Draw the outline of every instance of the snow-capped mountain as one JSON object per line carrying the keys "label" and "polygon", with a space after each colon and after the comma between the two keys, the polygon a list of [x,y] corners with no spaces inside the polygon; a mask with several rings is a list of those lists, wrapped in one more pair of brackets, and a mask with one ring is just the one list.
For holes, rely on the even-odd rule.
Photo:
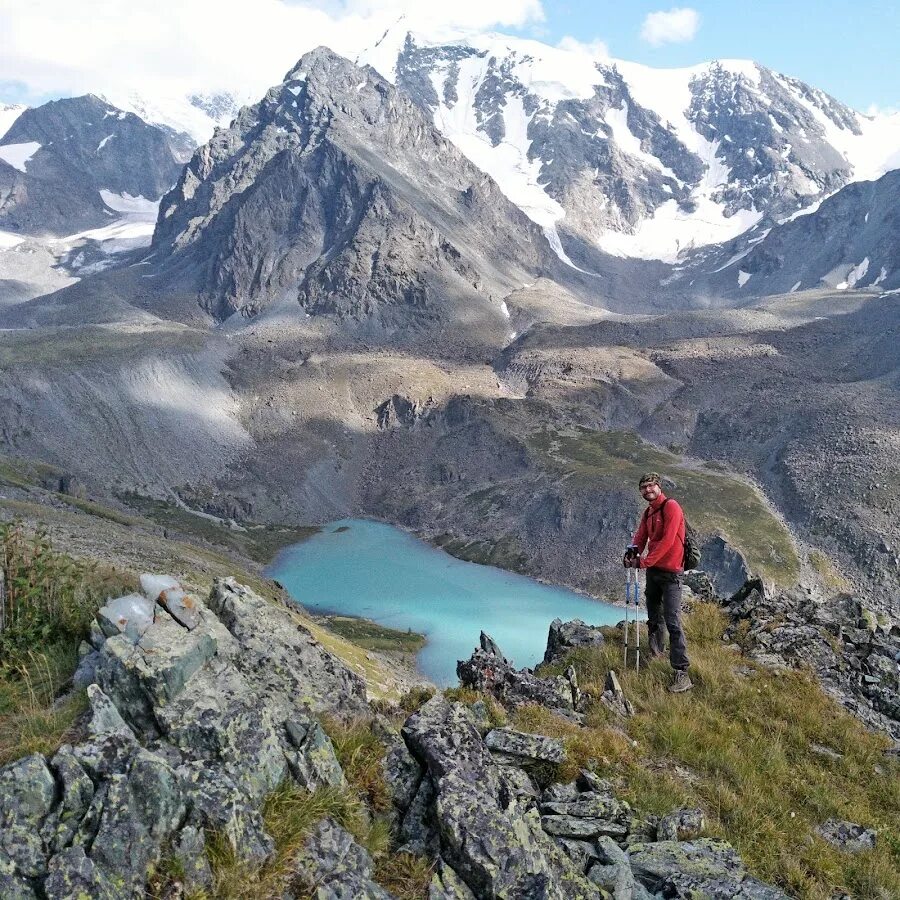
{"label": "snow-capped mountain", "polygon": [[665,70],[548,46],[534,41],[489,34],[432,38],[408,32],[401,22],[359,58],[405,91],[473,162],[496,179],[504,193],[554,238],[572,236],[611,254],[674,261],[688,249],[729,240],[758,224],[781,221],[853,181],[875,178],[900,164],[900,115],[871,117],[861,115],[821,91],[747,60],[720,60],[685,69]]}
{"label": "snow-capped mountain", "polygon": [[227,92],[204,93],[192,92],[177,94],[138,93],[133,91],[106,91],[101,95],[106,101],[123,110],[133,113],[148,123],[166,130],[179,156],[179,161],[186,162],[195,148],[209,140],[216,128],[228,126],[241,107],[255,101],[250,95],[239,95]]}
{"label": "snow-capped mountain", "polygon": [[892,170],[876,180],[850,183],[805,215],[796,217],[764,233],[723,265],[704,275],[695,269],[689,273],[695,287],[733,302],[738,299],[824,287],[842,290],[857,288],[877,288],[890,291],[900,287],[900,224],[897,219],[897,210],[900,206],[900,170]]}
{"label": "snow-capped mountain", "polygon": [[153,203],[176,181],[180,168],[173,155],[166,135],[158,128],[89,94],[82,97],[53,101],[21,113],[0,141],[0,228],[19,233],[63,235],[107,225],[136,200]]}

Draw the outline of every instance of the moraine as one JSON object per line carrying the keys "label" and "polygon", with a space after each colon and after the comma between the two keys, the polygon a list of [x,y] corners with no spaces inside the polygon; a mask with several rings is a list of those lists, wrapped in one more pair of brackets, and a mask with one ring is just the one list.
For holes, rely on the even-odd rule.
{"label": "moraine", "polygon": [[433,548],[391,525],[364,520],[347,519],[329,524],[309,540],[282,550],[267,572],[282,583],[296,601],[311,611],[364,617],[391,628],[409,629],[427,635],[427,644],[417,657],[422,673],[440,685],[455,683],[456,660],[469,658],[482,629],[490,634],[516,666],[534,666],[541,660],[550,622],[557,616],[564,620],[577,618],[594,625],[613,624],[624,618],[622,609],[561,588],[489,566],[464,562]]}

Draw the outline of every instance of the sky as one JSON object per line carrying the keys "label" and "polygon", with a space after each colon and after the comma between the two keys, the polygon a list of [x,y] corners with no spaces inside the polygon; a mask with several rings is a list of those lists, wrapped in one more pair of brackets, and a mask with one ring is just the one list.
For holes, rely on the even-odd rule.
{"label": "sky", "polygon": [[39,103],[52,98],[126,87],[145,92],[228,89],[243,92],[254,98],[278,81],[305,51],[321,43],[352,56],[403,14],[414,28],[448,27],[498,31],[530,37],[555,45],[586,44],[598,53],[660,67],[688,66],[714,58],[749,58],[807,82],[864,112],[900,109],[900,57],[894,46],[900,33],[900,4],[865,0],[850,3],[821,0],[668,3],[648,2],[613,3],[604,0],[457,0],[445,5],[426,0],[92,0],[88,4],[65,0],[0,0],[0,102]]}

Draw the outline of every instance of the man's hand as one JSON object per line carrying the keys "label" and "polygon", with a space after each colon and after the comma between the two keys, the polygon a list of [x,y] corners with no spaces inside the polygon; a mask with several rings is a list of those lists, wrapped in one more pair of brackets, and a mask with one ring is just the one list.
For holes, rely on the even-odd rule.
{"label": "man's hand", "polygon": [[623,559],[623,566],[628,567],[639,568],[639,549],[634,545],[629,545],[626,549]]}

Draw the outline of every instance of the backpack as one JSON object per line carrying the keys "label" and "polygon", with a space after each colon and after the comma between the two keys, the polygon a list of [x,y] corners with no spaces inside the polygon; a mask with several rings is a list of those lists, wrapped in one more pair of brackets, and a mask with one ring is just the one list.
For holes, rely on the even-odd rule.
{"label": "backpack", "polygon": [[[701,558],[701,554],[695,532],[694,532],[685,515],[684,520],[685,528],[684,549],[683,568],[685,571],[697,569],[700,563]],[[666,498],[660,507],[660,514],[664,525],[664,508],[671,498]]]}

